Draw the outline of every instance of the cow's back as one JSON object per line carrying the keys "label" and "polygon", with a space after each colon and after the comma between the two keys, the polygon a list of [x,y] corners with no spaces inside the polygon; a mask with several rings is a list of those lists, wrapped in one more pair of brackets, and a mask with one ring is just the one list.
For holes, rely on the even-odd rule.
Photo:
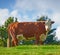
{"label": "cow's back", "polygon": [[27,37],[28,36],[34,36],[36,34],[43,34],[44,33],[45,35],[46,32],[45,27],[45,23],[43,22],[15,22],[11,24],[10,24],[8,28],[8,30],[12,32],[12,31],[17,35],[22,34]]}

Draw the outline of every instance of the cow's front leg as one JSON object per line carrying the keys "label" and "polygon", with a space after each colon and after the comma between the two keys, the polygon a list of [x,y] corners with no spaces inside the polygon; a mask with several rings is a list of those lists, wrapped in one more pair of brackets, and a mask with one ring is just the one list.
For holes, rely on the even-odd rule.
{"label": "cow's front leg", "polygon": [[36,37],[35,44],[37,44],[38,46],[39,42],[39,35],[34,36]]}
{"label": "cow's front leg", "polygon": [[43,45],[43,40],[42,42],[40,38],[40,45]]}

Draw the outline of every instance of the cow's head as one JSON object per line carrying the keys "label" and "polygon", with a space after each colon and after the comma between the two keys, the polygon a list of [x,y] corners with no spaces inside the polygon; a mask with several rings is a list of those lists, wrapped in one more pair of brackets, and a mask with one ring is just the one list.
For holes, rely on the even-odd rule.
{"label": "cow's head", "polygon": [[55,22],[50,20],[52,19],[48,19],[45,23],[46,32],[47,31],[49,31],[50,30],[52,25],[52,24]]}

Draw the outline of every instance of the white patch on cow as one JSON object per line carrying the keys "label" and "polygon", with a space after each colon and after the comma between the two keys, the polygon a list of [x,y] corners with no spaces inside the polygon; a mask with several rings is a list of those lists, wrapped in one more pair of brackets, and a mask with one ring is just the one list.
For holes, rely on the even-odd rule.
{"label": "white patch on cow", "polygon": [[48,29],[48,25],[45,25],[46,32]]}
{"label": "white patch on cow", "polygon": [[16,35],[19,36],[23,36],[23,34],[18,34],[20,35]]}

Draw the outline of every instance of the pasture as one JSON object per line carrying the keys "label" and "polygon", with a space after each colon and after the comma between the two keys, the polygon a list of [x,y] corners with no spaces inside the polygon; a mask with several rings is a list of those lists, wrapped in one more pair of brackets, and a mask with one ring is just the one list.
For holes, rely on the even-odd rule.
{"label": "pasture", "polygon": [[4,47],[0,47],[0,55],[60,55],[60,45],[19,45],[21,46],[11,47],[10,48]]}

